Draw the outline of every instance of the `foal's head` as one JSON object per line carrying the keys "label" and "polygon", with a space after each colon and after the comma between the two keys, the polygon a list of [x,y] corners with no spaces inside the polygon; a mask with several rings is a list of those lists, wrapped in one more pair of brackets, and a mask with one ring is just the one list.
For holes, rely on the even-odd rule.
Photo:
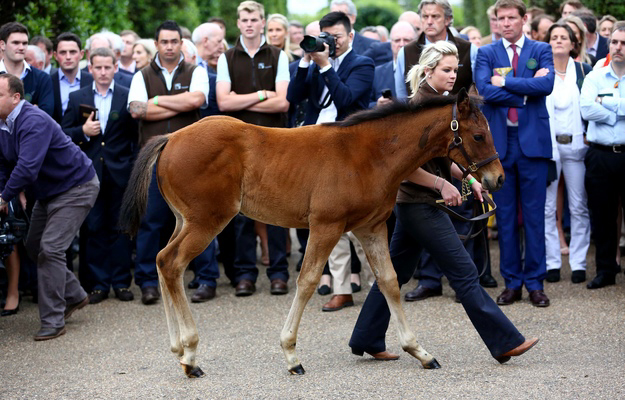
{"label": "foal's head", "polygon": [[466,91],[462,89],[457,96],[457,107],[456,124],[452,119],[451,130],[457,129],[450,145],[449,158],[466,169],[481,182],[484,188],[492,192],[500,189],[504,182],[504,174],[502,166],[496,154],[493,138],[489,128],[488,122],[476,104],[469,97]]}

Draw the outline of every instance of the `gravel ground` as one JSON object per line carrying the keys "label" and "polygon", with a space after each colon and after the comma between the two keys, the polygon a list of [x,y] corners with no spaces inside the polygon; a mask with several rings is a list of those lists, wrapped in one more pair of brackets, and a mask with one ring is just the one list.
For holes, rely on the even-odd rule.
{"label": "gravel ground", "polygon": [[[347,344],[367,290],[355,295],[356,306],[332,313],[321,313],[321,307],[329,298],[315,294],[308,305],[299,331],[298,354],[307,373],[303,376],[290,376],[279,344],[279,334],[294,295],[294,280],[290,280],[291,294],[278,297],[270,295],[266,275],[259,278],[257,294],[246,298],[236,298],[232,287],[222,278],[217,289],[218,297],[210,302],[191,306],[200,334],[198,361],[207,376],[202,379],[187,380],[170,350],[162,303],[146,307],[139,302],[140,290],[133,286],[136,301],[124,304],[113,298],[77,312],[67,323],[67,334],[55,340],[35,343],[32,338],[39,326],[37,306],[25,298],[17,315],[0,319],[0,399],[108,399],[165,398],[169,399],[276,398],[510,398],[625,399],[624,373],[625,369],[625,277],[619,273],[616,285],[593,291],[571,283],[565,259],[561,282],[545,286],[553,305],[542,310],[532,307],[525,292],[521,302],[505,307],[504,311],[526,337],[540,337],[540,343],[528,353],[501,366],[492,358],[460,306],[453,301],[453,292],[445,282],[444,296],[415,303],[402,303],[419,341],[443,366],[438,370],[424,370],[416,359],[403,352],[399,361],[383,362],[352,355]],[[390,351],[401,352],[393,326],[387,343]],[[492,270],[501,287],[487,290],[494,299],[501,290],[502,280],[495,264]],[[498,261],[497,242],[491,242],[494,263]],[[290,260],[293,278],[298,253],[294,252]],[[591,250],[589,276],[594,276],[594,257]],[[415,287],[411,282],[403,289],[403,293]]]}

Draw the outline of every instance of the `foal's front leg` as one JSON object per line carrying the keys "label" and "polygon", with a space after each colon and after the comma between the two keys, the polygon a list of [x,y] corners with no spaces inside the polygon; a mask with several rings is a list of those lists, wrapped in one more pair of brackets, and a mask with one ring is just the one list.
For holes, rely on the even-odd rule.
{"label": "foal's front leg", "polygon": [[440,365],[433,356],[428,353],[423,347],[419,345],[414,334],[408,326],[405,315],[400,303],[400,290],[397,280],[397,276],[392,265],[387,244],[386,225],[382,223],[371,230],[362,229],[353,232],[360,241],[364,249],[377,282],[379,288],[386,300],[390,310],[392,319],[398,327],[399,338],[402,349],[418,359],[426,369],[433,369],[440,368]]}
{"label": "foal's front leg", "polygon": [[314,292],[316,287],[320,280],[323,268],[332,250],[336,245],[343,230],[343,225],[339,226],[311,227],[307,246],[301,270],[297,282],[297,287],[294,299],[286,321],[281,333],[281,345],[287,362],[289,373],[301,375],[305,372],[296,355],[296,342],[298,329],[304,309]]}

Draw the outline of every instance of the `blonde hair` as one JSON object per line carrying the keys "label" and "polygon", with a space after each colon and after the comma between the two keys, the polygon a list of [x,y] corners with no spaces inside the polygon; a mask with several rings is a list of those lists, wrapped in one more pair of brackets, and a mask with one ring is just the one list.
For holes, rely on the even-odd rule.
{"label": "blonde hair", "polygon": [[280,14],[276,13],[277,14],[271,14],[267,17],[266,24],[266,31],[265,35],[268,36],[267,33],[269,24],[271,21],[275,21],[281,24],[285,31],[285,41],[283,47],[281,48],[287,55],[289,62],[293,62],[293,57],[290,50],[290,45],[289,24],[288,19],[284,16]]}
{"label": "blonde hair", "polygon": [[584,24],[580,18],[576,16],[570,15],[558,21],[561,23],[571,23],[575,25],[580,32],[579,48],[575,50],[577,50],[580,61],[591,64],[591,60],[587,53],[586,46],[586,34],[587,30]]}
{"label": "blonde hair", "polygon": [[138,45],[141,45],[145,50],[148,54],[150,59],[153,59],[156,53],[156,48],[154,44],[154,40],[148,39],[138,39],[133,45],[133,50],[134,52],[134,48]]}
{"label": "blonde hair", "polygon": [[470,31],[476,30],[481,33],[477,27],[473,26],[467,26],[458,33],[463,34],[464,34],[468,35]]}
{"label": "blonde hair", "polygon": [[242,1],[237,8],[237,18],[241,17],[240,16],[240,11],[245,11],[249,13],[254,13],[252,12],[258,11],[262,20],[263,19],[265,18],[265,13],[264,6],[256,1],[249,0],[247,1]]}
{"label": "blonde hair", "polygon": [[454,44],[444,41],[438,41],[438,42],[425,46],[419,58],[419,63],[413,66],[409,71],[406,78],[406,83],[409,83],[411,91],[409,98],[413,98],[426,77],[425,69],[429,68],[433,70],[444,57],[452,55],[453,56],[458,57],[458,50]]}

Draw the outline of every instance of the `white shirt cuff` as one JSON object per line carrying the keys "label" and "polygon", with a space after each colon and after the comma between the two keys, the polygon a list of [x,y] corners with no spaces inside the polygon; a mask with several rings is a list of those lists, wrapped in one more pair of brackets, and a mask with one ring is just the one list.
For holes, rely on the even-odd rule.
{"label": "white shirt cuff", "polygon": [[331,66],[333,65],[328,65],[325,67],[320,69],[320,73],[324,73],[333,67]]}

